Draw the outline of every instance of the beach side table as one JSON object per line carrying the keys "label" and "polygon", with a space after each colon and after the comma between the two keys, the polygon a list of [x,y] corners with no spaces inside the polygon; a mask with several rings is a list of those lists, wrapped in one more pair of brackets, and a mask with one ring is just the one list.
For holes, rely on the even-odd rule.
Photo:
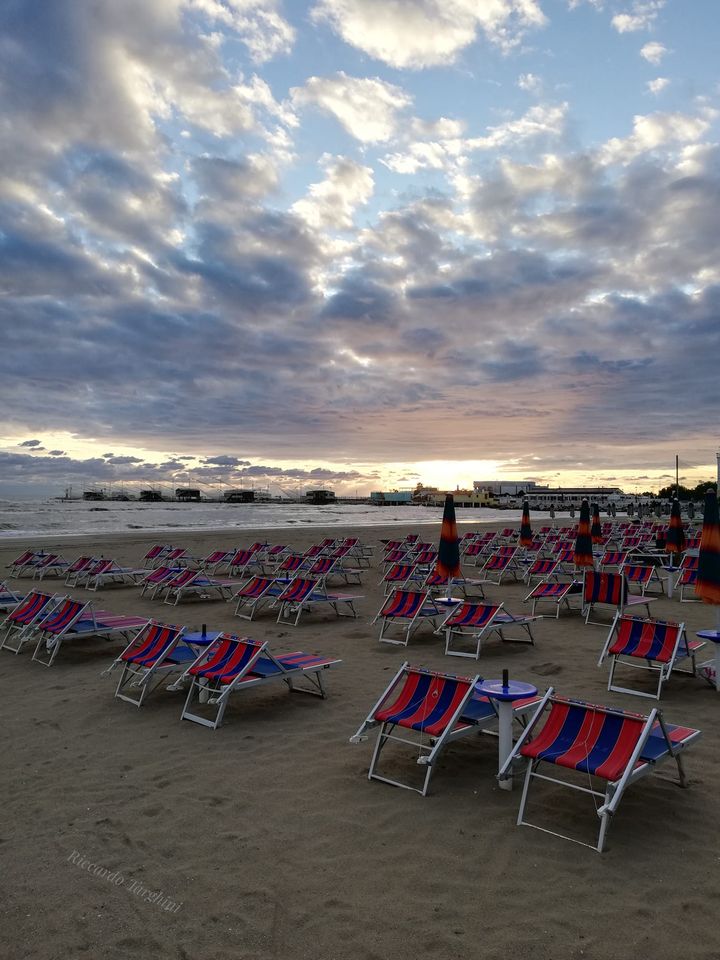
{"label": "beach side table", "polygon": [[[720,692],[720,629],[714,630],[706,630],[698,631],[696,635],[701,639],[711,641],[715,646],[715,654],[714,659],[709,660],[698,666],[698,670],[702,671],[704,667],[707,672],[703,674],[708,681],[715,688],[716,692]],[[714,679],[710,674],[714,670]]]}
{"label": "beach side table", "polygon": [[680,568],[671,565],[662,568],[666,576],[665,591],[668,599],[672,599],[674,586],[674,576],[678,573]]}
{"label": "beach side table", "polygon": [[[498,711],[498,771],[501,770],[513,748],[512,725],[514,711],[513,707],[514,701],[535,696],[539,692],[533,684],[514,680],[504,684],[502,680],[482,680],[474,686],[477,692],[488,697],[496,702]],[[500,789],[512,790],[512,776],[499,782]]]}

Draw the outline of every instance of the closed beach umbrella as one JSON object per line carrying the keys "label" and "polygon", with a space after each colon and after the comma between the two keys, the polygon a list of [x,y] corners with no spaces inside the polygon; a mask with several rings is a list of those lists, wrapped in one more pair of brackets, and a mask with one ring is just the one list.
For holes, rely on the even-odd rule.
{"label": "closed beach umbrella", "polygon": [[667,553],[678,555],[684,551],[685,547],[685,537],[682,520],[679,501],[676,497],[672,503],[669,526],[665,534],[665,549]]}
{"label": "closed beach umbrella", "polygon": [[436,568],[438,574],[448,579],[461,576],[459,545],[454,502],[452,494],[447,494],[445,500]]}
{"label": "closed beach umbrella", "polygon": [[602,543],[603,541],[599,505],[594,503],[593,507],[593,511],[591,531],[591,535],[592,543]]}
{"label": "closed beach umbrella", "polygon": [[553,519],[555,518],[555,509],[554,504],[550,504],[549,515],[552,520]]}
{"label": "closed beach umbrella", "polygon": [[592,549],[592,543],[590,525],[590,511],[588,502],[585,498],[581,504],[579,521],[577,526],[574,559],[575,567],[593,567],[594,563]]}
{"label": "closed beach umbrella", "polygon": [[695,516],[695,505],[691,500],[688,504],[687,511],[688,517],[693,520]]}
{"label": "closed beach umbrella", "polygon": [[633,502],[628,503],[627,511],[627,515],[631,517],[634,516],[635,509],[634,506]]}
{"label": "closed beach umbrella", "polygon": [[529,505],[528,500],[524,500],[523,505],[521,523],[520,527],[519,542],[520,545],[526,547],[532,543],[532,534],[530,522]]}
{"label": "closed beach umbrella", "polygon": [[[706,495],[704,516],[698,562],[698,571],[696,587],[696,593],[706,603],[720,605],[720,518],[718,514],[717,493],[713,490],[709,490]],[[720,609],[719,612],[719,626],[720,630]]]}

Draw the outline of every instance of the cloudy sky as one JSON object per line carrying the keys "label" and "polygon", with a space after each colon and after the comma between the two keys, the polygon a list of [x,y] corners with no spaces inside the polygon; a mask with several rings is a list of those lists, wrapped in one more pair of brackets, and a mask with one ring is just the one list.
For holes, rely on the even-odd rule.
{"label": "cloudy sky", "polygon": [[672,474],[677,453],[687,482],[712,477],[718,440],[720,328],[720,148],[717,0],[0,0],[0,494],[60,493],[66,484],[151,483],[335,489],[339,493],[413,486],[420,480],[450,487],[493,476],[648,487]]}

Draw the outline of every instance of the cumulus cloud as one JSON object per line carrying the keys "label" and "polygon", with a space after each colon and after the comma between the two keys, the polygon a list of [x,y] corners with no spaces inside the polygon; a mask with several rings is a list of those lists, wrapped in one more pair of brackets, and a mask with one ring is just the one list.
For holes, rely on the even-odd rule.
{"label": "cumulus cloud", "polygon": [[667,48],[661,43],[657,41],[651,41],[642,46],[640,51],[640,55],[651,64],[656,65],[660,63],[667,52]]}
{"label": "cumulus cloud", "polygon": [[18,445],[21,447],[37,448],[41,447],[42,441],[34,439],[27,440],[23,441]]}
{"label": "cumulus cloud", "polygon": [[491,3],[480,4],[473,0],[319,0],[313,9],[313,17],[318,21],[327,23],[349,44],[393,67],[416,69],[453,63],[464,49],[474,42],[480,32],[492,43],[508,50],[517,44],[528,29],[541,27],[546,21],[538,0],[495,0]]}
{"label": "cumulus cloud", "polygon": [[341,71],[331,77],[309,77],[303,87],[292,88],[290,92],[294,105],[299,106],[312,104],[333,115],[353,137],[364,143],[379,143],[391,139],[397,130],[399,113],[411,104],[412,100],[402,89],[378,78],[365,78],[351,77]]}
{"label": "cumulus cloud", "polygon": [[666,0],[635,0],[628,11],[614,15],[611,21],[612,25],[619,33],[634,32],[649,29],[655,22],[660,12],[665,6]]}
{"label": "cumulus cloud", "polygon": [[361,165],[346,157],[333,157],[325,155],[320,162],[326,173],[326,179],[310,185],[307,198],[297,201],[291,209],[313,229],[324,229],[341,230],[350,228],[353,223],[353,215],[356,208],[367,203],[373,192],[374,181],[372,168]]}
{"label": "cumulus cloud", "polygon": [[655,95],[660,93],[670,85],[670,79],[659,77],[647,82],[647,87],[650,92]]}
{"label": "cumulus cloud", "polygon": [[247,47],[253,60],[261,64],[279,54],[286,54],[290,52],[295,38],[295,30],[281,15],[274,0],[191,0],[186,0],[189,10],[203,14],[214,25],[232,30]]}

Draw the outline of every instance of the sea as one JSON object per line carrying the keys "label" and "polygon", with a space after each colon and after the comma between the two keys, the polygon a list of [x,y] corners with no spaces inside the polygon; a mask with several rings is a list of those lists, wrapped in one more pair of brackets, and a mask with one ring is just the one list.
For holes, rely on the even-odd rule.
{"label": "sea", "polygon": [[[397,523],[420,525],[441,523],[442,508],[417,506],[379,507],[368,504],[344,504],[310,505],[298,503],[263,503],[233,504],[221,502],[182,503],[178,502],[145,503],[137,501],[88,501],[53,499],[26,501],[0,499],[0,538],[11,539],[49,535],[87,537],[97,534],[111,534],[135,531],[139,533],[171,533],[242,529],[276,529],[294,527],[376,526]],[[519,524],[521,513],[520,509],[457,508],[457,524],[470,528],[500,521],[512,526]],[[538,513],[538,523],[548,523],[547,513]]]}

